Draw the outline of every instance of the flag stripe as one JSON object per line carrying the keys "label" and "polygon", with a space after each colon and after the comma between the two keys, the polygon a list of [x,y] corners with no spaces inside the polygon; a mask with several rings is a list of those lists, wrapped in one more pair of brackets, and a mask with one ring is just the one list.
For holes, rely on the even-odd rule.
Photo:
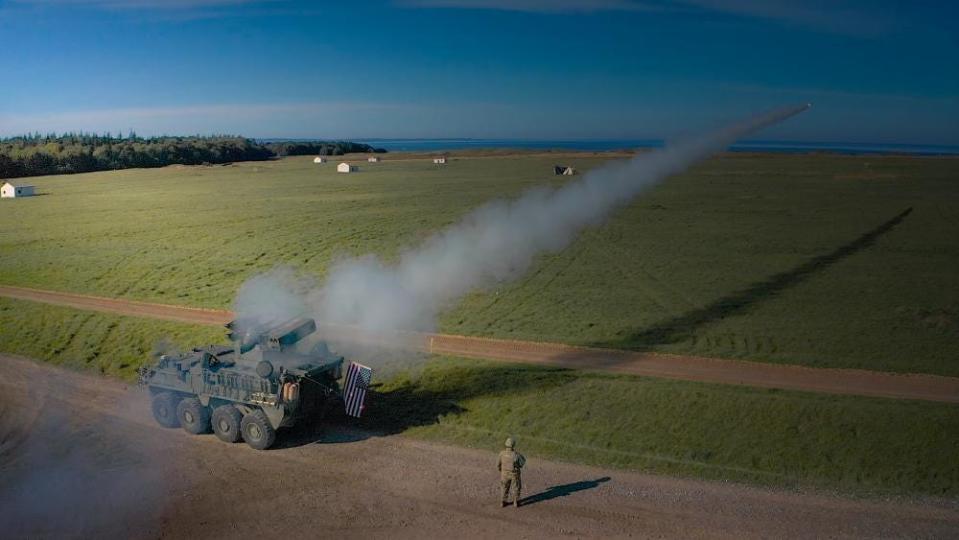
{"label": "flag stripe", "polygon": [[372,368],[355,363],[350,363],[346,377],[344,391],[344,401],[347,415],[355,417],[360,417],[364,408],[364,404],[368,387],[372,378]]}

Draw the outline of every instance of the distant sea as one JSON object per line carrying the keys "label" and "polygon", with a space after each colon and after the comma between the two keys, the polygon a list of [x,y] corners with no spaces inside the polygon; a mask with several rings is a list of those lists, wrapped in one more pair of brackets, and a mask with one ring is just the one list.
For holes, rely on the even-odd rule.
{"label": "distant sea", "polygon": [[[359,139],[355,141],[392,151],[419,151],[424,152],[487,148],[503,148],[537,150],[555,149],[560,150],[603,151],[662,147],[664,143],[660,140],[556,140],[514,139]],[[829,143],[786,141],[770,141],[756,140],[737,143],[728,148],[733,152],[766,152],[789,153],[828,152],[847,154],[884,154],[941,155],[959,155],[959,146],[855,143]]]}

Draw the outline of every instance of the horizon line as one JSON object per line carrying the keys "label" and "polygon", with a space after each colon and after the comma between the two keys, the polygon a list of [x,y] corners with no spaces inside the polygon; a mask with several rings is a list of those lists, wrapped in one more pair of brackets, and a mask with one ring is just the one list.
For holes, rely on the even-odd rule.
{"label": "horizon line", "polygon": [[[443,137],[324,137],[249,136],[241,134],[209,133],[138,135],[138,139],[148,140],[167,137],[182,138],[196,137],[207,138],[220,137],[241,138],[255,141],[270,142],[385,142],[393,141],[406,142],[446,141],[451,142],[489,142],[588,143],[613,142],[634,143],[653,143],[662,144],[674,139],[659,137],[474,137],[447,136]],[[752,144],[772,144],[798,146],[815,145],[840,145],[881,147],[886,146],[923,148],[941,148],[959,150],[959,143],[948,143],[884,142],[856,140],[771,139],[744,139],[732,143],[729,147]],[[21,138],[29,138],[34,136],[59,138],[73,135],[84,136],[105,136],[109,133],[113,139],[125,140],[130,137],[121,133],[113,134],[109,132],[100,133],[92,131],[65,131],[47,133],[37,132],[12,135],[0,135],[0,142]]]}

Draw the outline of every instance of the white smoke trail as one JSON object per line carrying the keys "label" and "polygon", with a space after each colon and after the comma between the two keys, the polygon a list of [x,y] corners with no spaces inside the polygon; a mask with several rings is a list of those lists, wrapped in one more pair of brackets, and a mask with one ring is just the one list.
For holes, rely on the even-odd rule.
{"label": "white smoke trail", "polygon": [[[477,208],[456,224],[432,236],[421,245],[402,254],[397,264],[389,265],[373,255],[342,261],[332,266],[323,287],[316,289],[292,278],[289,271],[255,278],[241,289],[236,306],[241,314],[256,315],[263,303],[258,297],[296,299],[299,311],[312,313],[322,323],[354,326],[368,333],[379,334],[397,331],[433,331],[438,313],[472,290],[517,277],[527,270],[536,255],[563,249],[583,227],[599,223],[614,210],[628,203],[643,191],[752,132],[795,115],[810,107],[803,105],[775,110],[706,135],[697,137],[591,171],[578,180],[554,189],[546,188],[534,189],[513,200],[494,201]],[[275,313],[276,306],[265,308]]]}

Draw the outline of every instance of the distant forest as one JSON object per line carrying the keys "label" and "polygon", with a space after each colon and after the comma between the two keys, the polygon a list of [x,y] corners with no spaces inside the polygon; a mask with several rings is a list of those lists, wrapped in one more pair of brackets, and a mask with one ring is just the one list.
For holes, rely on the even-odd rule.
{"label": "distant forest", "polygon": [[386,149],[376,148],[366,144],[349,142],[295,141],[282,141],[278,142],[267,142],[262,145],[268,148],[277,156],[316,155],[342,155],[348,153],[385,153]]}
{"label": "distant forest", "polygon": [[70,133],[61,135],[52,134],[42,135],[38,134],[0,139],[0,178],[14,178],[43,175],[64,174],[133,168],[148,168],[179,164],[186,165],[219,164],[241,161],[265,160],[278,156],[311,155],[342,155],[346,153],[386,152],[369,145],[349,142],[325,142],[319,141],[262,143],[240,136],[138,137],[134,132],[127,136],[120,136]]}

